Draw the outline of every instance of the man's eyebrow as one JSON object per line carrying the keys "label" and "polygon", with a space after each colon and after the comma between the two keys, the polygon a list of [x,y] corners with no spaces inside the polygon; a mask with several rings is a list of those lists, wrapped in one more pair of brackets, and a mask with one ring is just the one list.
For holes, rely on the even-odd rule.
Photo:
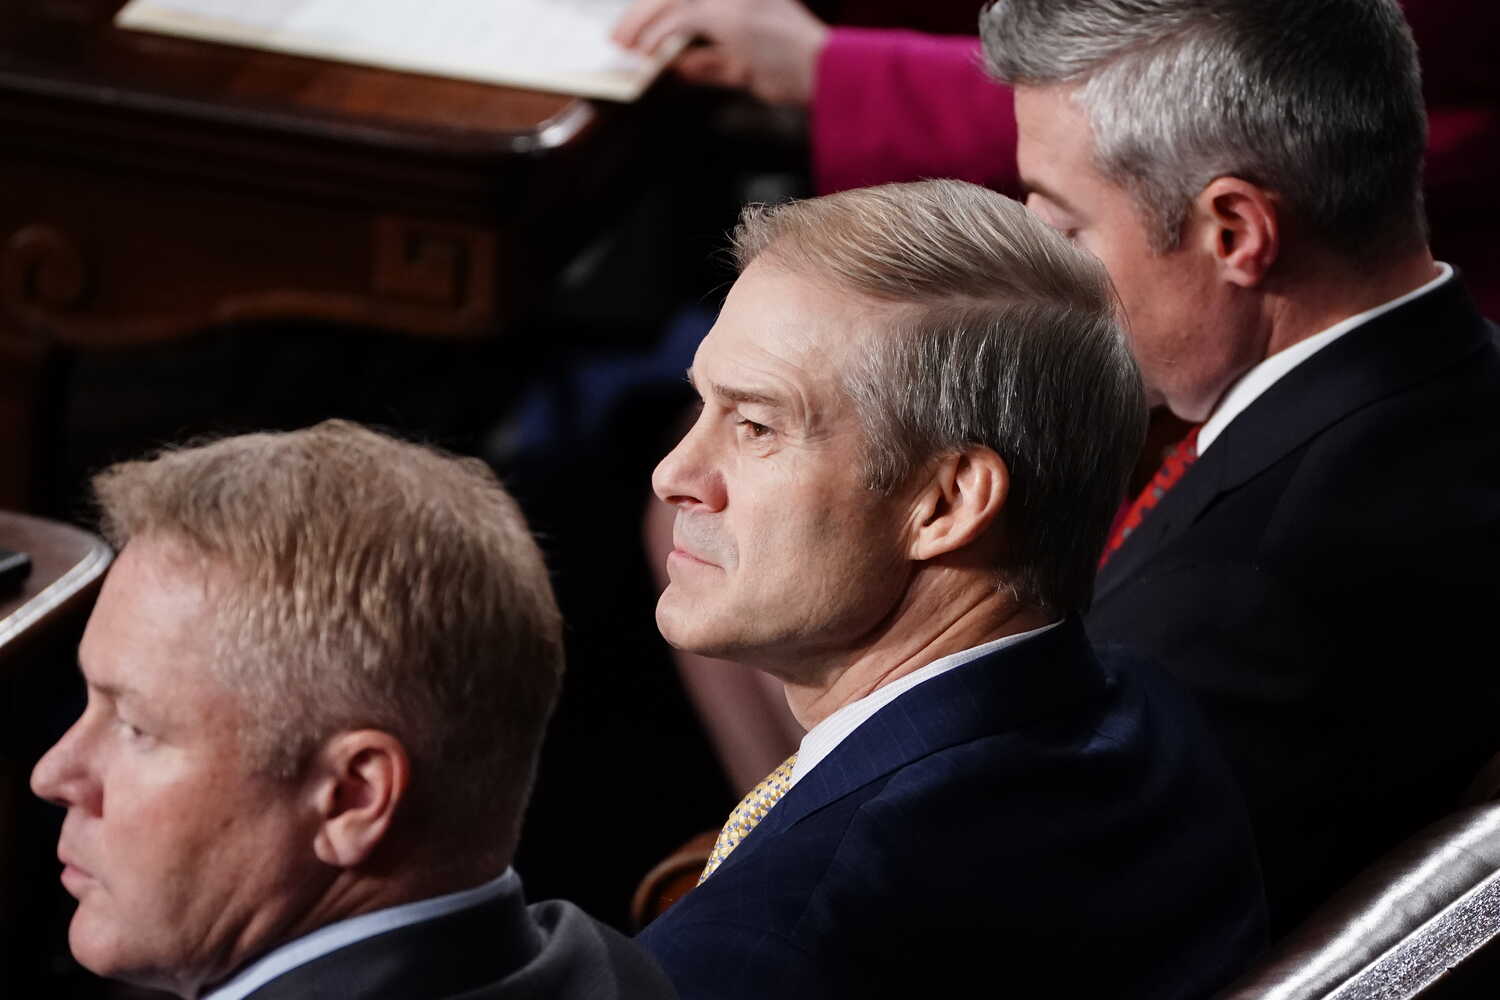
{"label": "man's eyebrow", "polygon": [[81,662],[77,662],[77,667],[86,687],[111,700],[129,699],[135,696],[135,692],[131,689],[117,684],[97,681],[90,679],[84,671]]}
{"label": "man's eyebrow", "polygon": [[715,396],[734,403],[762,405],[773,407],[785,407],[785,400],[781,397],[768,393],[756,390],[744,389],[713,383],[712,388]]}
{"label": "man's eyebrow", "polygon": [[118,703],[130,703],[136,699],[136,693],[130,689],[110,684],[88,682],[88,687],[111,702]]}
{"label": "man's eyebrow", "polygon": [[[783,397],[768,392],[750,389],[744,389],[717,383],[709,383],[709,389],[715,397],[732,403],[761,405],[784,408],[788,405]],[[698,386],[693,369],[689,368],[685,373],[687,380],[702,395],[702,387]]]}

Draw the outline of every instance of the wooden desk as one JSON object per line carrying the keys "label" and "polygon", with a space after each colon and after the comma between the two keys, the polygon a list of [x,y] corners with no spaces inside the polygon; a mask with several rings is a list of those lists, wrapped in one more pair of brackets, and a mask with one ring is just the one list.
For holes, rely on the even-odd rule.
{"label": "wooden desk", "polygon": [[10,0],[0,7],[0,428],[0,506],[25,507],[44,392],[42,370],[49,353],[60,346],[103,349],[162,341],[224,321],[313,318],[444,338],[492,335],[524,311],[562,262],[592,235],[641,148],[640,106],[605,105],[559,96],[370,69],[119,30],[110,22],[123,0]]}
{"label": "wooden desk", "polygon": [[0,598],[0,669],[8,669],[22,656],[32,638],[49,629],[72,625],[81,627],[113,556],[108,546],[97,536],[61,523],[0,510],[0,547],[26,553],[32,558],[32,570],[19,591]]}

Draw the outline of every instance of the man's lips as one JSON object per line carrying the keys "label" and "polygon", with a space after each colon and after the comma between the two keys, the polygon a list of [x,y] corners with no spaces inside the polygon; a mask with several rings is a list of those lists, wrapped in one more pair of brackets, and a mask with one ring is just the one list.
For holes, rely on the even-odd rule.
{"label": "man's lips", "polygon": [[70,892],[76,895],[85,885],[96,881],[92,873],[80,866],[64,853],[59,852],[58,859],[64,865],[61,875],[61,881]]}
{"label": "man's lips", "polygon": [[704,559],[685,549],[679,547],[673,549],[668,558],[670,559],[674,557],[693,563],[708,566],[713,566],[717,568],[717,564],[712,563]]}

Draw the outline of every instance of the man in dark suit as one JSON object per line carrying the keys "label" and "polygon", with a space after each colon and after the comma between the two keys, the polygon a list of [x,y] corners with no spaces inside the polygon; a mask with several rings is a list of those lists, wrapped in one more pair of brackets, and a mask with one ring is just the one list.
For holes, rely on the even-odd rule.
{"label": "man in dark suit", "polygon": [[999,0],[983,16],[986,51],[996,74],[1016,87],[1020,171],[1036,213],[1102,258],[1120,292],[1149,394],[1198,427],[1130,514],[1102,570],[1088,624],[1094,638],[1125,643],[1161,661],[1199,696],[1245,789],[1262,856],[1274,932],[1293,922],[1381,850],[1450,807],[1500,740],[1496,698],[1489,623],[1500,600],[1500,353],[1453,272],[1427,250],[1420,191],[1425,128],[1415,47],[1395,0]]}
{"label": "man in dark suit", "polygon": [[864,189],[744,215],[735,242],[742,271],[690,371],[704,406],[692,428],[654,473],[655,493],[675,509],[674,545],[656,619],[672,644],[773,674],[807,733],[797,755],[756,788],[726,824],[702,883],[640,936],[686,997],[918,996],[990,983],[1011,991],[1155,998],[1205,996],[1259,947],[1264,922],[1258,874],[1238,794],[1195,718],[1143,668],[1095,659],[1075,615],[1087,604],[1097,556],[1143,428],[1140,379],[1114,321],[1115,301],[1102,268],[1001,195],[954,181]]}
{"label": "man in dark suit", "polygon": [[515,505],[483,466],[392,440],[350,424],[333,422],[295,433],[248,435],[115,466],[94,480],[107,534],[120,551],[89,621],[78,654],[89,697],[84,714],[34,768],[34,791],[68,809],[58,848],[64,886],[79,900],[68,936],[74,957],[98,974],[211,1000],[491,998],[667,998],[675,995],[659,969],[629,941],[562,902],[527,905],[511,862],[543,732],[562,673],[561,624],[542,560]]}

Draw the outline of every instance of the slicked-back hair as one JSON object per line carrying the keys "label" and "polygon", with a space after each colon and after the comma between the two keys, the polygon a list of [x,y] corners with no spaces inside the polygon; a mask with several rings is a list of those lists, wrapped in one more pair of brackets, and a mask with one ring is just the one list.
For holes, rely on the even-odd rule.
{"label": "slicked-back hair", "polygon": [[931,460],[975,446],[990,448],[1007,463],[1012,483],[1003,512],[1003,565],[996,567],[998,581],[1022,603],[1067,612],[1087,608],[1097,559],[1144,434],[1145,408],[1140,376],[1116,320],[1118,303],[1101,264],[1035,219],[1019,203],[977,186],[957,181],[928,181],[854,190],[803,202],[746,208],[732,240],[739,267],[761,260],[881,306],[879,326],[841,379],[856,407],[865,437],[863,474],[869,488],[891,494]]}
{"label": "slicked-back hair", "polygon": [[103,532],[118,549],[139,538],[164,544],[202,572],[214,610],[217,677],[238,697],[247,721],[240,736],[248,768],[279,778],[293,779],[322,741],[341,731],[374,727],[398,737],[413,761],[412,812],[433,830],[461,836],[467,850],[488,849],[509,860],[529,793],[545,725],[555,702],[563,664],[560,616],[541,555],[518,508],[484,464],[385,436],[348,422],[329,421],[305,430],[231,437],[113,466],[93,479]]}
{"label": "slicked-back hair", "polygon": [[1420,180],[1427,129],[1416,48],[1397,0],[995,0],[980,14],[987,65],[996,78],[1016,86],[1073,86],[1093,131],[1096,164],[1103,176],[1132,192],[1157,252],[1175,249],[1194,197],[1217,176],[1236,176],[1277,194],[1299,226],[1320,244],[1362,261],[1426,239]]}

